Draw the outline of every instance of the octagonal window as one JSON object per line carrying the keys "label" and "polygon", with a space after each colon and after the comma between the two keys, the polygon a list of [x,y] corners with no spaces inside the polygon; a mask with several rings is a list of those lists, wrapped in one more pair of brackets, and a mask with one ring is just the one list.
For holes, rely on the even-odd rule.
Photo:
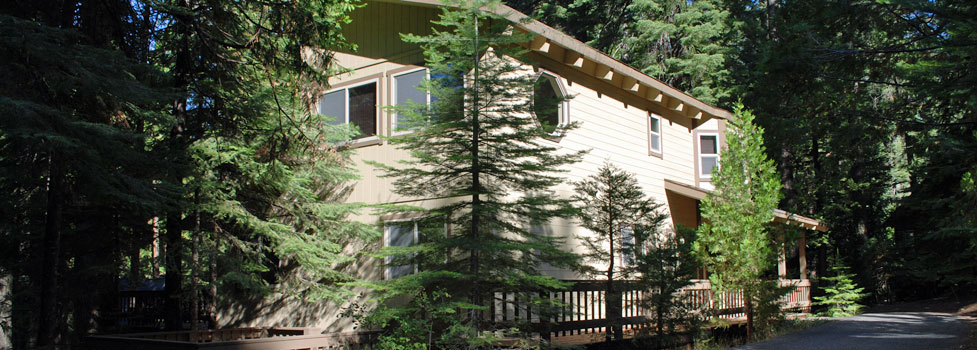
{"label": "octagonal window", "polygon": [[568,122],[567,113],[567,95],[561,83],[559,78],[548,72],[543,72],[538,75],[534,85],[533,98],[533,111],[537,121],[545,133],[550,134],[555,134]]}

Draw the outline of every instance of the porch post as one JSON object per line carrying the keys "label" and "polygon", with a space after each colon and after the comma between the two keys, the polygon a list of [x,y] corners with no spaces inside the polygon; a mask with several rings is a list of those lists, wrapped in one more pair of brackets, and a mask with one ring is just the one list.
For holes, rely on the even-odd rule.
{"label": "porch post", "polygon": [[799,255],[799,261],[800,279],[804,280],[808,279],[807,272],[806,242],[806,232],[802,231],[801,232],[798,243]]}
{"label": "porch post", "polygon": [[785,235],[781,234],[779,238],[780,245],[778,255],[778,277],[782,280],[787,279],[786,249]]}

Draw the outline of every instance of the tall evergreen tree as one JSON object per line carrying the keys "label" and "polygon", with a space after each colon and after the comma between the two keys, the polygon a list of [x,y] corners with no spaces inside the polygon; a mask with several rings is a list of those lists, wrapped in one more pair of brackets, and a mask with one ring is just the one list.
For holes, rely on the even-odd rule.
{"label": "tall evergreen tree", "polygon": [[410,119],[411,132],[389,139],[392,143],[411,152],[412,158],[397,164],[377,164],[389,177],[395,177],[395,193],[413,198],[450,198],[425,212],[428,221],[440,222],[448,231],[424,237],[410,250],[421,271],[397,280],[387,287],[395,294],[444,292],[441,306],[453,310],[455,317],[472,330],[485,329],[484,310],[499,292],[520,293],[519,300],[539,300],[539,293],[564,287],[564,283],[539,273],[540,263],[566,268],[576,263],[576,256],[560,249],[557,238],[534,233],[533,228],[549,224],[551,219],[571,215],[570,201],[554,195],[551,188],[561,182],[560,167],[577,160],[582,154],[561,152],[542,139],[551,135],[532,117],[532,99],[535,74],[522,63],[525,51],[518,45],[530,39],[525,35],[510,32],[508,20],[481,9],[498,6],[498,1],[478,1],[471,3],[453,2],[444,7],[440,19],[433,23],[444,29],[425,37],[406,35],[404,40],[422,45],[432,77],[426,86],[432,95],[432,107],[416,106],[397,111]]}
{"label": "tall evergreen tree", "polygon": [[884,220],[892,198],[886,195],[897,188],[888,170],[890,160],[899,157],[889,146],[897,136],[889,117],[897,106],[886,103],[891,97],[893,87],[899,84],[892,75],[893,61],[882,56],[845,54],[854,48],[895,45],[900,40],[896,25],[877,7],[847,2],[769,2],[757,4],[738,2],[731,6],[732,18],[742,37],[730,61],[736,88],[734,94],[742,97],[745,105],[757,114],[756,122],[768,131],[765,142],[770,157],[775,160],[784,187],[782,209],[814,217],[831,224],[832,230],[826,233],[812,232],[808,239],[816,249],[814,263],[815,277],[827,274],[827,254],[837,249],[852,262],[862,281],[869,285],[870,267],[880,265],[869,262],[869,242],[885,238]]}
{"label": "tall evergreen tree", "polygon": [[[181,289],[208,287],[213,308],[218,284],[230,295],[242,289],[265,289],[270,279],[294,278],[283,285],[298,286],[311,298],[338,298],[345,293],[338,285],[353,278],[340,270],[351,260],[341,249],[350,240],[375,238],[375,230],[365,225],[348,223],[344,216],[360,207],[356,204],[342,204],[345,183],[355,177],[347,165],[348,151],[321,146],[352,133],[306,110],[313,91],[322,87],[330,70],[329,50],[344,46],[339,31],[354,6],[349,1],[292,3],[256,2],[241,4],[187,1],[159,2],[120,1],[88,2],[37,1],[3,3],[0,11],[20,18],[3,17],[3,76],[13,83],[0,88],[4,112],[0,119],[0,165],[4,170],[0,183],[6,194],[2,211],[15,219],[0,224],[4,252],[0,272],[13,274],[14,348],[73,343],[90,332],[114,332],[119,280],[123,275],[140,278],[140,253],[154,238],[150,218],[162,218],[168,262],[170,328],[181,328],[188,315],[181,315],[180,297],[193,298],[198,293],[183,293]],[[287,273],[298,265],[303,273]],[[181,252],[185,242],[191,254]]]}
{"label": "tall evergreen tree", "polygon": [[667,1],[635,0],[630,7],[635,15],[631,28],[632,37],[622,38],[622,44],[627,49],[626,62],[642,71],[707,103],[713,104],[730,102],[728,61],[731,41],[735,32],[730,27],[729,12],[721,0]]}
{"label": "tall evergreen tree", "polygon": [[764,289],[769,287],[763,280],[765,272],[772,268],[777,250],[773,248],[774,239],[770,236],[768,227],[781,196],[781,185],[773,162],[767,158],[763,144],[763,129],[753,124],[754,115],[738,104],[725,132],[727,143],[721,153],[719,170],[711,178],[716,189],[702,201],[701,208],[704,224],[699,227],[694,248],[698,258],[711,274],[710,279],[715,289],[721,291],[742,290],[747,318],[747,337],[752,337],[754,330],[754,310]]}
{"label": "tall evergreen tree", "polygon": [[[85,249],[117,249],[119,238],[130,234],[121,225],[138,226],[150,212],[162,208],[168,199],[163,188],[153,184],[153,173],[162,166],[147,150],[145,138],[138,133],[138,125],[165,122],[161,115],[149,112],[159,104],[159,92],[147,86],[150,70],[109,47],[95,46],[90,38],[70,29],[74,23],[61,23],[44,17],[25,19],[2,15],[0,40],[5,49],[0,54],[1,73],[7,82],[0,89],[0,165],[3,169],[0,184],[5,194],[2,209],[5,219],[0,229],[3,245],[1,274],[13,277],[12,323],[15,348],[46,346],[73,341],[65,324],[72,310],[77,334],[91,332],[89,324],[112,327],[105,317],[94,317],[98,310],[110,315],[117,302],[111,299],[116,288],[113,266],[117,261],[112,254],[99,255]],[[66,274],[86,275],[88,285],[99,286],[96,290],[76,288]],[[123,217],[115,211],[129,209],[129,216]],[[71,299],[65,291],[74,291],[79,298]],[[101,230],[96,238],[88,236],[89,232]],[[69,266],[63,263],[69,259],[75,262]]]}
{"label": "tall evergreen tree", "polygon": [[578,204],[579,210],[578,217],[584,227],[591,231],[593,235],[582,237],[583,242],[588,251],[584,256],[588,261],[602,267],[593,268],[592,274],[605,278],[605,311],[612,331],[607,333],[607,341],[623,339],[623,331],[620,322],[622,302],[619,282],[614,281],[635,277],[636,254],[640,249],[638,235],[659,235],[658,228],[666,217],[660,210],[663,205],[646,196],[638,184],[635,176],[609,163],[605,163],[596,174],[574,184],[576,193],[574,197]]}
{"label": "tall evergreen tree", "polygon": [[975,4],[964,1],[950,1],[934,3],[923,1],[900,1],[889,4],[889,8],[904,29],[905,44],[894,47],[869,48],[865,50],[872,54],[900,60],[898,72],[905,84],[895,93],[893,104],[900,107],[894,111],[905,142],[905,159],[910,175],[905,197],[890,219],[897,248],[893,286],[904,297],[926,297],[928,291],[971,289],[977,287],[975,256],[977,240],[977,221],[974,216],[975,193],[973,184],[977,168],[977,158],[972,150],[977,146],[977,101],[973,99],[977,70],[972,63],[977,50],[973,44],[977,26],[973,19],[977,12]]}
{"label": "tall evergreen tree", "polygon": [[[323,169],[340,164],[341,155],[319,152],[323,138],[321,120],[304,109],[332,71],[330,50],[344,47],[339,26],[349,21],[348,13],[356,7],[349,0],[330,1],[302,1],[285,4],[271,1],[255,1],[243,3],[172,1],[146,3],[158,16],[154,34],[157,39],[151,62],[169,73],[174,94],[169,112],[176,122],[159,131],[159,149],[173,165],[162,177],[165,182],[184,185],[182,195],[164,216],[168,305],[167,328],[180,328],[186,316],[180,314],[179,301],[187,294],[184,290],[185,231],[202,234],[192,219],[204,214],[203,228],[210,228],[222,242],[214,246],[229,249],[242,263],[225,265],[245,268],[223,272],[240,286],[261,286],[281,271],[269,271],[263,280],[257,275],[280,260],[321,264],[318,280],[333,282],[348,279],[322,275],[331,262],[341,261],[338,241],[350,234],[348,225],[316,225],[335,221],[352,208],[322,206],[323,190],[336,184],[337,169],[322,174]],[[208,187],[220,190],[201,197],[199,189]],[[307,241],[309,247],[324,248],[313,253],[296,242]]]}

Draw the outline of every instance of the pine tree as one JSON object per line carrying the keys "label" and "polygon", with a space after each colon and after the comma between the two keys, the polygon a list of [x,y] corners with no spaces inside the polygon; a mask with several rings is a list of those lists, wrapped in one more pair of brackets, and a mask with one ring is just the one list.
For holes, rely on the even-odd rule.
{"label": "pine tree", "polygon": [[647,197],[638,184],[635,176],[606,162],[594,175],[574,184],[576,193],[574,197],[580,211],[577,215],[583,226],[594,234],[582,237],[583,242],[588,251],[584,256],[588,262],[607,267],[592,268],[592,274],[605,278],[605,309],[611,331],[607,335],[607,341],[623,339],[623,333],[619,318],[621,317],[621,299],[620,286],[615,281],[635,276],[636,254],[639,250],[638,235],[652,239],[659,239],[648,237],[659,235],[658,228],[666,216],[660,210],[662,205]]}
{"label": "pine tree", "polygon": [[725,133],[727,142],[721,153],[720,165],[712,180],[715,190],[701,202],[701,208],[704,224],[699,227],[694,247],[697,257],[709,272],[713,288],[719,291],[741,290],[744,296],[748,337],[752,337],[754,330],[754,307],[761,299],[762,290],[769,287],[762,279],[765,272],[773,266],[776,251],[768,227],[781,196],[780,192],[781,186],[773,162],[767,158],[763,144],[763,129],[753,124],[754,117],[751,112],[738,105]]}
{"label": "pine tree", "polygon": [[[329,50],[344,46],[338,31],[354,7],[349,1],[284,3],[259,1],[237,3],[182,1],[127,1],[77,2],[37,1],[0,5],[2,16],[2,64],[4,78],[24,84],[7,84],[0,88],[0,167],[0,188],[14,195],[3,199],[3,216],[15,219],[0,224],[1,274],[14,274],[13,320],[16,348],[72,343],[93,332],[116,332],[119,279],[126,275],[141,279],[139,254],[154,239],[150,219],[159,217],[166,242],[169,327],[181,328],[188,315],[181,315],[180,298],[199,300],[189,291],[206,287],[211,295],[210,310],[216,310],[217,285],[230,296],[245,290],[266,290],[270,280],[292,278],[287,284],[313,298],[339,298],[347,293],[339,285],[353,279],[339,270],[352,259],[341,250],[351,240],[376,238],[375,228],[346,221],[345,216],[361,206],[341,202],[345,184],[356,177],[348,166],[348,151],[321,146],[352,133],[330,124],[307,110],[309,100],[328,78]],[[302,273],[290,273],[298,264]]]}
{"label": "pine tree", "polygon": [[823,287],[825,291],[824,296],[817,296],[813,298],[816,301],[812,305],[819,306],[827,306],[827,309],[822,312],[822,314],[830,317],[844,317],[856,315],[863,306],[857,303],[870,294],[863,292],[864,288],[857,286],[853,280],[854,274],[851,273],[848,268],[841,263],[839,258],[834,258],[832,262],[831,272],[832,276],[823,278],[823,280],[830,282],[832,285]]}
{"label": "pine tree", "polygon": [[[0,86],[0,186],[6,194],[2,203],[4,222],[0,224],[1,256],[0,275],[11,274],[13,282],[12,321],[15,349],[69,343],[92,331],[93,324],[111,330],[113,309],[118,303],[112,298],[117,287],[114,267],[120,257],[113,254],[93,254],[89,248],[111,252],[119,248],[119,239],[130,234],[124,227],[137,227],[151,212],[162,208],[169,199],[165,192],[168,187],[153,185],[153,174],[164,166],[147,148],[147,141],[137,126],[167,120],[151,110],[159,106],[161,91],[151,88],[152,70],[111,48],[93,45],[93,40],[70,28],[75,24],[40,18],[32,20],[12,17],[0,14],[0,70],[7,84]],[[69,333],[68,320],[74,320],[74,334]],[[86,283],[73,285],[76,276]]]}
{"label": "pine tree", "polygon": [[[230,291],[265,291],[268,284],[287,278],[291,272],[277,269],[289,262],[305,265],[304,280],[283,285],[296,286],[309,297],[339,299],[343,293],[337,284],[351,281],[350,277],[335,270],[350,259],[340,252],[349,239],[377,235],[363,226],[344,223],[344,216],[357,208],[357,204],[340,204],[343,182],[353,178],[345,164],[346,152],[322,149],[327,140],[343,139],[353,133],[340,127],[324,127],[324,120],[306,110],[315,92],[324,87],[332,71],[331,50],[348,47],[339,32],[355,6],[350,0],[289,2],[253,1],[245,3],[168,1],[147,3],[163,24],[153,28],[156,40],[151,62],[171,76],[170,114],[175,122],[157,130],[160,141],[155,147],[172,165],[161,176],[163,182],[181,185],[180,197],[163,216],[166,248],[167,328],[180,328],[186,316],[180,314],[179,302],[186,294],[185,285],[193,285],[198,272],[191,275],[189,283],[183,279],[186,256],[186,231],[216,240],[200,246],[216,249],[214,258],[228,263],[209,262],[209,266],[223,267],[216,282]],[[203,272],[199,265],[190,269]]]}
{"label": "pine tree", "polygon": [[652,335],[657,349],[673,347],[682,341],[682,337],[676,337],[679,330],[686,334],[695,334],[706,316],[705,310],[697,310],[683,289],[691,285],[696,271],[691,247],[695,239],[695,230],[680,226],[673,232],[662,232],[661,228],[662,223],[652,219],[649,225],[640,225],[638,237],[642,237],[640,247],[636,250],[637,262],[635,269],[637,273],[636,287],[646,292],[643,299],[639,301],[639,305],[651,314],[650,321],[654,326],[642,330],[642,335]]}
{"label": "pine tree", "polygon": [[[389,142],[411,152],[412,158],[395,165],[375,164],[395,179],[395,193],[414,198],[451,198],[425,211],[426,221],[441,224],[438,234],[422,234],[420,242],[400,254],[419,265],[419,272],[398,279],[383,287],[393,295],[440,293],[438,308],[453,310],[451,317],[464,327],[433,332],[445,335],[444,339],[413,338],[434,347],[457,347],[464,341],[459,334],[486,328],[484,310],[499,292],[519,293],[519,300],[534,306],[547,302],[539,293],[565,287],[564,283],[538,272],[541,263],[567,268],[575,264],[577,257],[560,249],[556,238],[534,233],[532,228],[547,225],[551,219],[571,215],[570,201],[556,197],[550,189],[561,182],[560,167],[580,159],[579,153],[565,154],[542,140],[549,135],[531,115],[535,75],[521,63],[525,53],[519,44],[529,40],[528,36],[511,32],[507,19],[481,9],[498,6],[496,1],[478,1],[473,3],[449,2],[435,24],[444,29],[425,37],[406,35],[404,40],[422,45],[432,77],[426,86],[433,98],[431,108],[417,106],[397,111],[409,119],[410,133],[391,138]],[[468,341],[476,341],[469,333]],[[422,337],[418,333],[407,337]]]}
{"label": "pine tree", "polygon": [[626,62],[642,71],[707,103],[713,104],[729,101],[728,81],[730,73],[728,69],[729,41],[733,31],[729,26],[729,13],[724,2],[715,0],[669,1],[635,0],[630,7],[635,15],[631,27],[631,37],[623,38],[622,43],[627,53],[624,55]]}

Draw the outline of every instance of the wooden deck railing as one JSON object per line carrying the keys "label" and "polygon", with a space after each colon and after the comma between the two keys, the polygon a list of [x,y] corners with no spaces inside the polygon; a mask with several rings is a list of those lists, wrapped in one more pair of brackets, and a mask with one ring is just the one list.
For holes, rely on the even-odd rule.
{"label": "wooden deck railing", "polygon": [[[572,287],[565,291],[549,293],[549,297],[560,302],[564,306],[541,320],[538,308],[528,305],[525,300],[520,300],[519,293],[495,293],[494,302],[489,306],[488,314],[492,321],[501,324],[520,322],[536,324],[541,336],[546,338],[604,332],[607,325],[605,299],[605,284],[601,281],[573,281]],[[709,310],[718,318],[730,321],[745,320],[744,299],[741,291],[726,292],[716,295],[708,280],[696,280],[683,291],[693,310]],[[632,284],[623,281],[617,284],[621,290],[621,314],[620,322],[625,330],[643,326],[649,323],[648,318],[650,312],[640,306],[648,291],[636,289]],[[810,312],[810,282],[806,280],[781,280],[781,285],[794,287],[782,300],[784,310]]]}
{"label": "wooden deck railing", "polygon": [[[138,333],[114,336],[96,336],[88,338],[88,344],[95,349],[155,349],[270,350],[359,348],[374,341],[377,333],[368,332],[321,334],[319,329],[301,328],[264,328],[246,327],[239,328],[193,331]],[[596,335],[605,331],[607,326],[604,281],[572,281],[574,285],[568,290],[541,295],[559,301],[563,308],[541,315],[539,306],[527,302],[529,298],[523,293],[495,293],[493,301],[486,312],[489,319],[503,327],[507,323],[531,323],[542,338],[557,341],[562,337]],[[734,321],[745,318],[742,292],[728,292],[716,295],[708,281],[699,280],[684,289],[684,294],[695,310],[709,310],[718,318]],[[642,307],[640,301],[651,292],[637,289],[633,284],[625,282],[616,284],[621,290],[621,310],[622,316],[619,320],[624,330],[632,330],[649,324],[650,312]],[[810,310],[810,282],[806,280],[781,280],[781,285],[794,287],[782,300],[784,309],[805,312]]]}

